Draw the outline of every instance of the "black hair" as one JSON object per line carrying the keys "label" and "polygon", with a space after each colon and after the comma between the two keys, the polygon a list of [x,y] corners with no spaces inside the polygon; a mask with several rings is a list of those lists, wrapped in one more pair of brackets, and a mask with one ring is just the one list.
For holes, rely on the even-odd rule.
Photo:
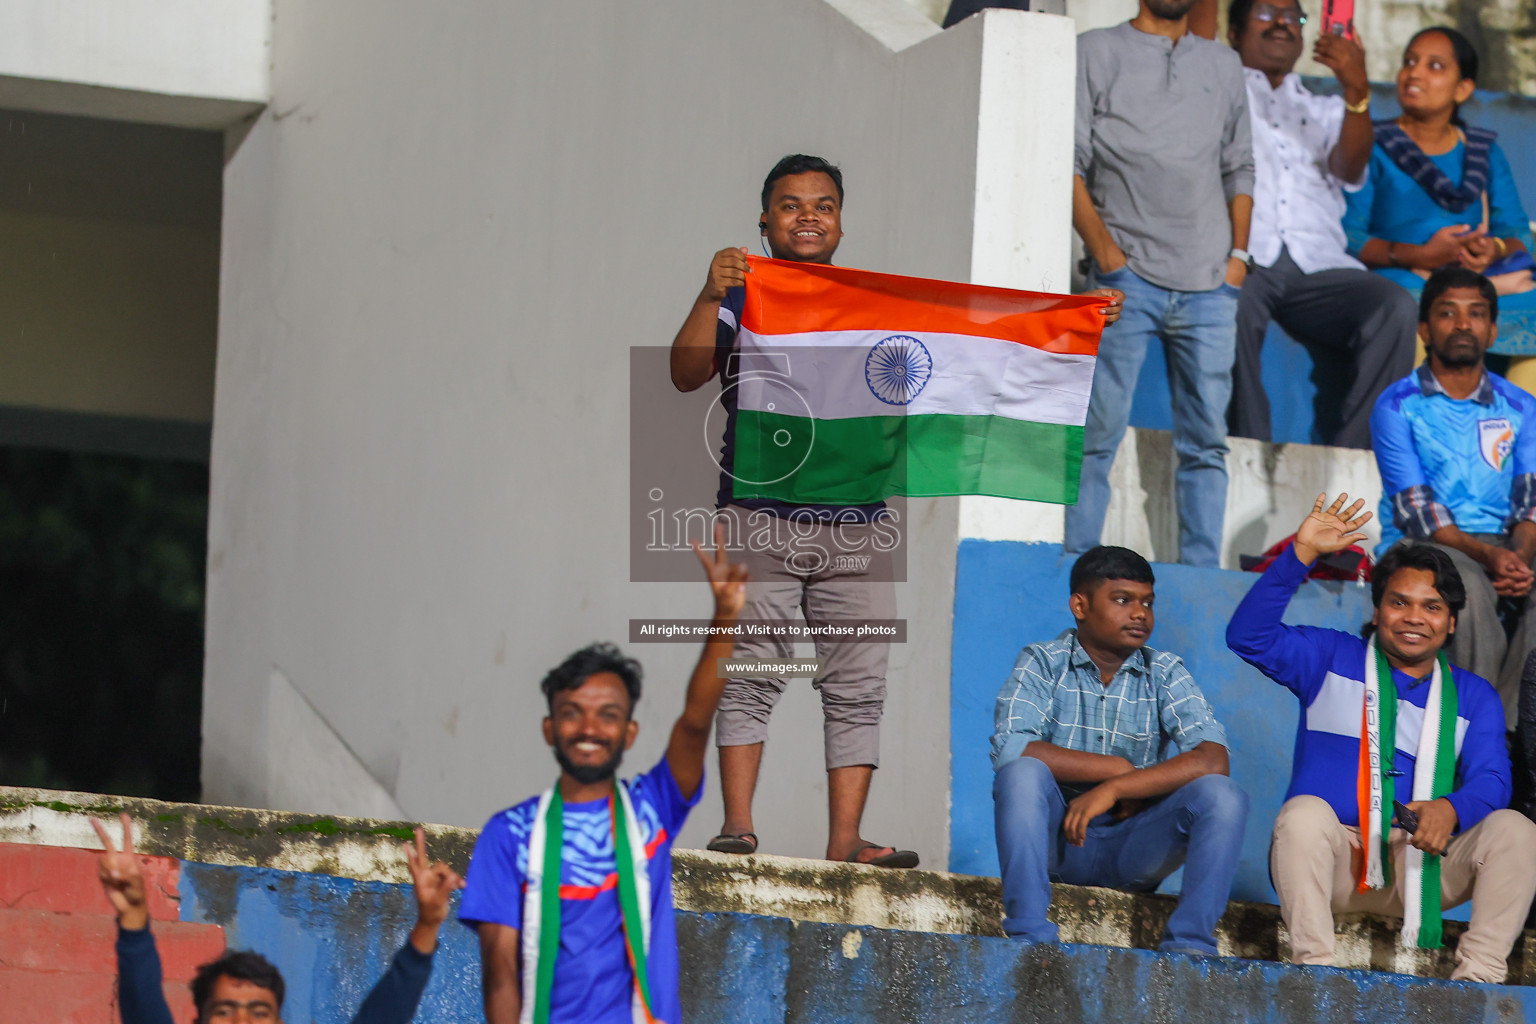
{"label": "black hair", "polygon": [[225,977],[247,982],[272,992],[276,1001],[276,1009],[280,1014],[285,996],[285,982],[279,970],[264,957],[252,951],[227,951],[216,959],[198,967],[190,986],[198,1022],[202,1021],[218,978]]}
{"label": "black hair", "polygon": [[761,206],[763,211],[767,212],[774,184],[783,177],[807,173],[824,173],[830,177],[836,189],[839,205],[843,205],[844,193],[842,173],[838,167],[823,158],[802,154],[793,154],[782,157],[769,173],[764,182],[761,195]]}
{"label": "black hair", "polygon": [[1231,0],[1228,9],[1227,21],[1230,32],[1240,34],[1245,30],[1256,0]]}
{"label": "black hair", "polygon": [[[1459,573],[1448,553],[1439,547],[1429,544],[1398,544],[1387,551],[1372,569],[1372,605],[1379,609],[1392,576],[1404,569],[1428,571],[1433,575],[1435,588],[1449,608],[1451,620],[1455,620],[1466,603],[1466,590]],[[1375,627],[1368,622],[1362,630],[1363,635],[1370,636]]]}
{"label": "black hair", "polygon": [[1150,585],[1156,582],[1150,565],[1143,556],[1127,548],[1101,545],[1093,548],[1079,556],[1071,571],[1069,584],[1071,593],[1090,594],[1102,581],[1112,579],[1123,579]]}
{"label": "black hair", "polygon": [[[1477,81],[1479,69],[1479,57],[1476,49],[1467,37],[1459,31],[1448,26],[1432,26],[1416,32],[1410,39],[1404,49],[1404,54],[1422,37],[1429,34],[1438,33],[1444,36],[1450,44],[1457,64],[1460,79]],[[1459,115],[1460,104],[1456,104],[1452,117],[1452,123],[1465,128],[1465,123]]]}
{"label": "black hair", "polygon": [[1446,291],[1456,288],[1475,288],[1490,305],[1490,319],[1496,321],[1498,313],[1498,300],[1496,288],[1486,276],[1467,267],[1453,266],[1438,269],[1431,274],[1422,288],[1419,313],[1419,323],[1428,323],[1433,305]]}
{"label": "black hair", "polygon": [[615,644],[598,642],[591,644],[573,653],[545,676],[540,685],[549,707],[553,711],[553,694],[578,688],[591,676],[602,673],[612,673],[620,677],[629,696],[631,712],[640,698],[642,685],[642,670],[638,661],[624,656]]}

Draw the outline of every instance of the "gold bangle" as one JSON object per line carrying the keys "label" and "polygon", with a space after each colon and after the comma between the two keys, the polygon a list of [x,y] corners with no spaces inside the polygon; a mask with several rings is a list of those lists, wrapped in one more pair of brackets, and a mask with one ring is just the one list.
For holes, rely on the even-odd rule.
{"label": "gold bangle", "polygon": [[1497,259],[1503,259],[1507,254],[1509,248],[1507,244],[1502,238],[1495,236],[1493,240],[1496,249]]}
{"label": "gold bangle", "polygon": [[1357,104],[1345,103],[1345,108],[1348,113],[1357,114],[1364,114],[1369,110],[1371,98],[1369,94]]}

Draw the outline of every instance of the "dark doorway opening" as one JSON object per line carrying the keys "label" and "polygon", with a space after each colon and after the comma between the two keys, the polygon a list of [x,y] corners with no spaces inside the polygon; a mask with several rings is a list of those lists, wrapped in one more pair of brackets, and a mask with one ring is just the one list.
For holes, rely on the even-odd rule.
{"label": "dark doorway opening", "polygon": [[196,801],[199,795],[201,693],[208,486],[207,464],[91,453],[0,446],[0,784]]}

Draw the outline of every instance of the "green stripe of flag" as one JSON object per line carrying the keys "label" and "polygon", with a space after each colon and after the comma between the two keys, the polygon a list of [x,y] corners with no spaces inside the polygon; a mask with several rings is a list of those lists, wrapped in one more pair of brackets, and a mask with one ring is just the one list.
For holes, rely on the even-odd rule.
{"label": "green stripe of flag", "polygon": [[[914,497],[976,494],[1070,504],[1077,500],[1083,441],[1082,426],[1037,423],[997,416],[925,415],[813,419],[742,409],[737,415],[733,491],[736,499],[767,498],[802,504],[868,504],[898,495]],[[811,439],[809,455],[800,439]]]}

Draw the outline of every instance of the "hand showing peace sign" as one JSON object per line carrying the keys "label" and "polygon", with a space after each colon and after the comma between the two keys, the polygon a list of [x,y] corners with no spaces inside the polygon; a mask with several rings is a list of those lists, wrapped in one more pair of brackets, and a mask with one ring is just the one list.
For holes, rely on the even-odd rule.
{"label": "hand showing peace sign", "polygon": [[465,885],[464,879],[443,861],[430,861],[427,855],[422,826],[416,826],[413,843],[403,844],[413,881],[418,910],[417,923],[410,936],[411,943],[424,955],[430,955],[436,949],[438,932],[447,916],[452,894]]}
{"label": "hand showing peace sign", "polygon": [[1322,555],[1335,553],[1367,538],[1360,530],[1373,517],[1370,511],[1360,514],[1365,500],[1357,499],[1347,510],[1340,512],[1350,495],[1342,493],[1325,509],[1326,493],[1318,495],[1312,511],[1298,528],[1294,543],[1294,554],[1304,564],[1309,565]]}
{"label": "hand showing peace sign", "polygon": [[90,820],[105,850],[98,862],[99,878],[108,899],[116,911],[120,927],[126,930],[142,930],[148,923],[147,898],[143,876],[133,847],[131,819],[125,811],[120,817],[123,834],[123,848],[121,852],[117,850],[103,823],[94,818]]}
{"label": "hand showing peace sign", "polygon": [[725,547],[725,524],[717,522],[715,526],[715,550],[713,558],[706,555],[697,541],[692,542],[693,548],[705,570],[715,601],[714,618],[718,621],[734,621],[744,606],[746,584],[748,576],[745,565],[730,563]]}

